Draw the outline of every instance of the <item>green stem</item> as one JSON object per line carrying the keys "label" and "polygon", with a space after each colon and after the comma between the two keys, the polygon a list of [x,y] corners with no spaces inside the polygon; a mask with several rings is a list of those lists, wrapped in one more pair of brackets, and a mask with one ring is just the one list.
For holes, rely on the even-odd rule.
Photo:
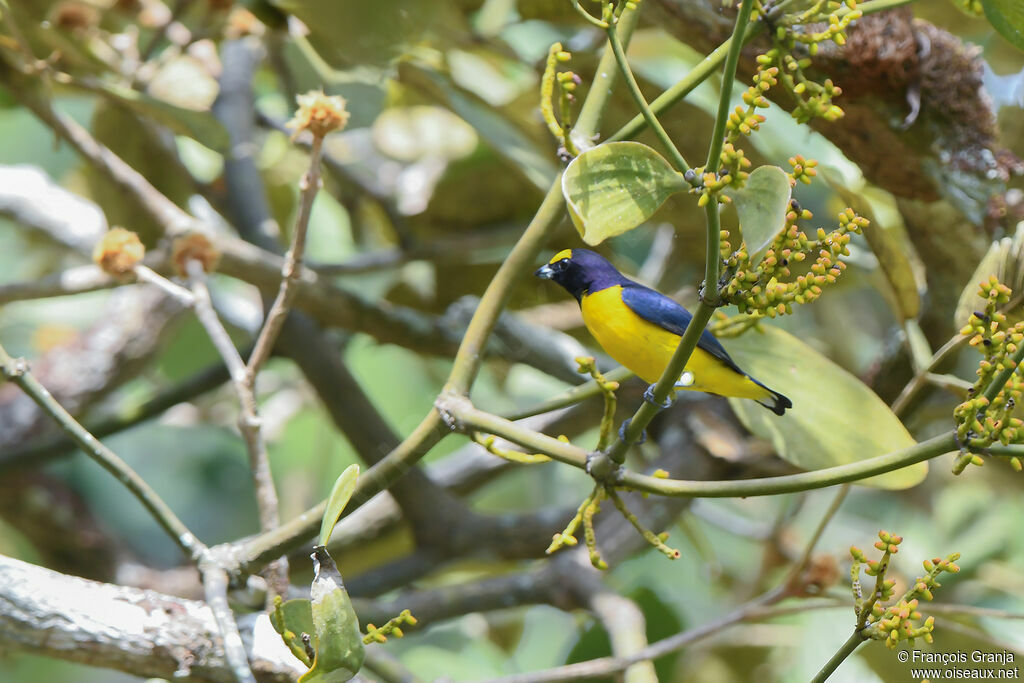
{"label": "green stem", "polygon": [[[679,345],[653,389],[654,402],[644,402],[633,416],[622,438],[618,439],[607,453],[607,459],[616,466],[623,464],[628,447],[636,441],[669,395],[685,367],[720,300],[718,285],[720,238],[721,229],[716,197],[710,197],[706,210],[707,225],[705,281],[700,303],[680,340]],[[728,118],[731,90],[746,29],[749,22],[754,0],[743,0],[741,5],[725,60],[722,89],[716,121],[706,166],[710,169],[716,168],[722,149],[726,122]],[[597,476],[602,476],[610,470],[607,463],[596,461],[592,472]],[[652,113],[652,120],[658,124]],[[623,69],[628,72],[628,64]]]}
{"label": "green stem", "polygon": [[[421,423],[390,453],[359,476],[356,488],[344,515],[349,514],[378,493],[386,489],[409,469],[446,435],[451,432],[444,426],[437,410],[431,410]],[[257,572],[270,562],[299,548],[319,531],[327,501],[323,501],[317,505],[278,527],[247,540],[234,549],[233,556],[238,558],[240,568],[251,573]]]}
{"label": "green stem", "polygon": [[[654,100],[649,106],[654,115],[661,114],[683,99],[708,78],[715,73],[726,59],[733,42],[731,38],[725,41],[709,54],[682,79],[673,85]],[[617,141],[635,138],[646,127],[647,123],[643,114],[638,114],[610,137],[608,141]],[[741,42],[745,45],[766,29],[762,23],[755,23],[747,26]]]}
{"label": "green stem", "polygon": [[[955,434],[950,432],[898,451],[849,464],[790,475],[742,480],[703,481],[664,479],[624,470],[620,471],[613,483],[639,491],[675,497],[743,497],[773,495],[821,488],[860,480],[906,467],[957,450]],[[585,469],[598,456],[579,447],[536,432],[476,408],[464,397],[448,395],[438,400],[438,408],[454,428],[465,432],[480,431],[495,435],[517,444],[533,452],[540,452],[566,464]]]}
{"label": "green stem", "polygon": [[[170,408],[213,390],[229,379],[229,375],[222,362],[199,372],[179,384],[157,392],[141,404],[122,407],[113,415],[93,421],[83,427],[95,437],[100,438],[121,431],[158,416]],[[65,436],[56,435],[52,438],[26,443],[5,451],[0,457],[0,476],[9,469],[30,464],[35,467],[65,454],[74,447],[74,443]]]}
{"label": "green stem", "polygon": [[[444,391],[467,394],[478,372],[483,356],[484,347],[498,317],[508,302],[512,289],[522,274],[532,266],[551,231],[564,217],[564,201],[561,191],[561,174],[554,181],[533,219],[488,286],[468,326],[455,358],[454,364]],[[593,85],[585,100],[575,127],[570,133],[574,143],[580,149],[589,148],[611,93],[615,73],[613,52],[609,47],[601,58]],[[619,22],[622,27],[624,41],[630,36],[636,24],[636,11],[628,11],[623,14]]]}
{"label": "green stem", "polygon": [[[598,63],[592,83],[570,136],[578,149],[584,150],[594,146],[593,138],[598,132],[603,114],[612,94],[617,74],[616,58],[612,49],[606,49]],[[638,12],[634,10],[625,11],[616,23],[623,46],[627,47],[638,20]]]}
{"label": "green stem", "polygon": [[[515,421],[567,407],[602,394],[603,390],[596,380],[590,380],[585,383],[571,388],[532,407],[503,415],[506,419]],[[621,382],[633,376],[632,372],[625,368],[621,367],[604,374],[606,380]]]}
{"label": "green stem", "polygon": [[911,447],[854,463],[791,475],[734,481],[691,481],[664,479],[628,472],[622,475],[620,483],[631,488],[667,496],[712,497],[743,497],[769,495],[808,490],[856,481],[903,468],[957,450],[955,435],[951,432],[919,443]]}
{"label": "green stem", "polygon": [[[1021,362],[1024,362],[1024,344],[1021,344],[1012,358],[1013,362],[1012,366],[1006,367],[1000,371],[995,375],[983,394],[984,397],[991,403],[1005,386],[1019,366]],[[980,413],[984,413],[985,409],[981,409]]]}
{"label": "green stem", "polygon": [[188,557],[196,561],[205,554],[206,548],[146,482],[126,463],[90,433],[68,413],[52,395],[28,370],[28,363],[22,359],[13,359],[0,345],[0,374],[20,387],[46,414],[50,415],[77,445],[84,452],[110,473],[133,494]]}
{"label": "green stem", "polygon": [[618,34],[617,26],[613,25],[608,27],[606,32],[620,71],[635,103],[642,113],[647,124],[653,131],[665,150],[669,155],[678,171],[683,172],[689,170],[689,166],[647,103],[629,66],[625,52]]}
{"label": "green stem", "polygon": [[813,679],[811,683],[822,683],[830,677],[846,658],[850,656],[864,641],[864,639],[859,632],[854,632],[850,637],[825,665],[821,669]]}
{"label": "green stem", "polygon": [[707,171],[713,172],[717,169],[723,145],[726,125],[730,111],[730,106],[733,84],[741,50],[743,46],[746,29],[750,22],[750,18],[753,7],[753,0],[742,0],[726,57],[721,86],[719,103],[707,159],[705,166]]}

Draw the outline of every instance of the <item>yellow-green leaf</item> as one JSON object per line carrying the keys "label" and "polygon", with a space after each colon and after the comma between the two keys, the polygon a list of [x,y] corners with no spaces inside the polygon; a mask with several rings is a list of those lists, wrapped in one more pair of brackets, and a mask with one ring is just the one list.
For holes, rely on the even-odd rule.
{"label": "yellow-green leaf", "polygon": [[328,544],[333,529],[345,508],[355,489],[359,473],[359,464],[352,464],[344,470],[335,483],[326,505],[319,536],[319,545],[324,546]]}
{"label": "yellow-green leaf", "polygon": [[782,169],[776,166],[761,166],[751,172],[744,186],[738,190],[728,188],[723,192],[732,199],[738,215],[740,228],[752,265],[757,265],[766,253],[771,243],[785,226],[785,219],[791,197],[791,189],[788,176]]}
{"label": "yellow-green leaf", "polygon": [[1024,4],[1019,0],[982,0],[985,16],[997,31],[1009,42],[1019,49],[1024,51]]}
{"label": "yellow-green leaf", "polygon": [[314,563],[315,576],[311,586],[311,608],[314,633],[315,658],[312,668],[299,679],[299,683],[338,683],[349,680],[360,670],[365,656],[365,649],[357,618],[337,567],[324,547],[317,545],[312,556]]}
{"label": "yellow-green leaf", "polygon": [[[783,459],[804,469],[815,470],[857,462],[913,446],[916,442],[900,421],[877,395],[858,379],[797,338],[780,328],[764,325],[762,331],[752,330],[738,337],[720,340],[739,366],[771,388],[789,397],[794,406],[783,416],[778,416],[749,400],[729,399],[732,407],[743,424],[753,433],[770,441]],[[920,483],[927,473],[927,463],[923,462],[868,479],[858,483],[889,489],[905,489]]]}
{"label": "yellow-green leaf", "polygon": [[671,195],[687,187],[687,183],[659,154],[649,147],[635,142],[614,142],[600,145],[581,154],[570,163],[563,174],[562,189],[572,218],[586,244],[595,245],[609,238],[631,230],[650,218]]}

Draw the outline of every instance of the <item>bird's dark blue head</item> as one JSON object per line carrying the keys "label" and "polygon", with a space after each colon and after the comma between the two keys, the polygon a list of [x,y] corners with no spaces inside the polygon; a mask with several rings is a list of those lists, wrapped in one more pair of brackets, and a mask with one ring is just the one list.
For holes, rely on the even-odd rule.
{"label": "bird's dark blue head", "polygon": [[545,279],[550,279],[563,287],[579,301],[584,294],[596,292],[618,284],[623,284],[627,281],[608,260],[593,251],[582,249],[566,249],[555,254],[550,261],[535,272],[536,276]]}

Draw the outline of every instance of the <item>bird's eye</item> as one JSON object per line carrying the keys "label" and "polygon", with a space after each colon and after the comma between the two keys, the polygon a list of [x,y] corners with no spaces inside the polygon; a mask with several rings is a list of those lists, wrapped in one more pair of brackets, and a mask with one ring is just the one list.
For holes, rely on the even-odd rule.
{"label": "bird's eye", "polygon": [[557,262],[561,267],[565,267],[569,264],[570,260],[571,259],[565,258],[564,258]]}

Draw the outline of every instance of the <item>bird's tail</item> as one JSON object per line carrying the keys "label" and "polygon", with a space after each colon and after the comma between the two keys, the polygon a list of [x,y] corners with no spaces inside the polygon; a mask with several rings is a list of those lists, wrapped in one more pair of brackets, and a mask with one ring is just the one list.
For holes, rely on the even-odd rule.
{"label": "bird's tail", "polygon": [[771,396],[760,399],[754,399],[758,404],[772,411],[777,415],[782,416],[786,410],[792,407],[792,403],[789,398],[767,387],[763,384],[755,379],[751,378],[751,380],[765,390]]}

